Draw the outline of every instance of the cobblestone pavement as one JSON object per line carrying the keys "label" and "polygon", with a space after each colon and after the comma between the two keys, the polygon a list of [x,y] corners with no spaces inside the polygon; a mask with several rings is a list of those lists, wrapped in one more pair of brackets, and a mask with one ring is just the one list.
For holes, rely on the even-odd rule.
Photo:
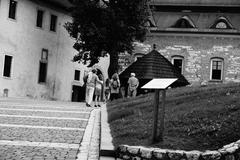
{"label": "cobblestone pavement", "polygon": [[97,160],[99,152],[100,109],[86,108],[84,103],[78,103],[46,101],[41,101],[22,99],[9,99],[0,98],[0,160],[77,160]]}

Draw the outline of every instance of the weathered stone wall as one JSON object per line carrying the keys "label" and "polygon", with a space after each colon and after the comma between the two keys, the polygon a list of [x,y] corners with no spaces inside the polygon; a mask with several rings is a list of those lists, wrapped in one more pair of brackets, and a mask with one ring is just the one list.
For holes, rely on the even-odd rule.
{"label": "weathered stone wall", "polygon": [[207,150],[203,152],[197,151],[172,150],[156,148],[149,148],[138,146],[134,146],[122,145],[117,148],[117,153],[116,157],[121,159],[124,160],[240,160],[240,139],[239,141],[226,145],[220,149],[212,151]]}
{"label": "weathered stone wall", "polygon": [[217,57],[223,59],[224,66],[223,73],[223,79],[224,80],[220,81],[224,83],[233,81],[234,82],[240,82],[240,37],[214,35],[210,35],[206,36],[198,34],[192,35],[187,34],[183,35],[176,34],[176,35],[171,34],[167,35],[156,34],[150,35],[143,45],[137,45],[135,53],[148,53],[151,49],[151,45],[156,44],[158,51],[163,55],[164,55],[170,62],[173,56],[183,56],[183,74],[191,84],[201,84],[204,80],[211,84],[210,78],[211,58]]}
{"label": "weathered stone wall", "polygon": [[[40,99],[54,99],[66,101],[70,101],[72,94],[72,85],[82,86],[83,84],[82,78],[83,78],[85,70],[89,70],[86,65],[79,63],[74,63],[71,61],[76,52],[73,48],[74,40],[69,35],[64,27],[64,24],[72,19],[67,13],[49,4],[36,3],[33,1],[25,0],[17,1],[16,20],[8,18],[9,0],[2,0],[0,7],[0,97],[4,95],[4,89],[8,89],[8,97],[28,97]],[[48,50],[47,76],[46,83],[38,83],[39,71],[39,65],[41,58],[41,53],[43,48]],[[12,55],[11,77],[3,77],[4,59],[5,55]],[[100,58],[100,62],[96,65],[103,73],[105,78],[107,78],[107,70],[109,63],[109,57]],[[41,28],[36,27],[37,8],[44,10],[43,27]],[[49,31],[50,19],[51,14],[57,15],[57,27],[56,32]],[[80,81],[74,81],[74,70],[80,70]]]}

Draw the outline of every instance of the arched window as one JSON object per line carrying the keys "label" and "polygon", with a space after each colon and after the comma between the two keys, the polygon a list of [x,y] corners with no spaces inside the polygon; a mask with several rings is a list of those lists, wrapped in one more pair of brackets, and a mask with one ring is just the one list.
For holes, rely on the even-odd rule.
{"label": "arched window", "polygon": [[142,53],[135,53],[134,56],[134,61],[136,61],[145,55]]}
{"label": "arched window", "polygon": [[173,26],[170,27],[172,28],[196,28],[196,27],[192,21],[188,16],[184,16],[182,17],[178,20],[176,22]]}
{"label": "arched window", "polygon": [[231,23],[224,17],[219,17],[214,23],[214,24],[210,26],[210,29],[234,29]]}
{"label": "arched window", "polygon": [[210,74],[210,80],[222,80],[223,78],[223,70],[224,60],[221,58],[215,57],[217,58],[212,58],[211,61],[211,65],[210,69],[211,67]]}
{"label": "arched window", "polygon": [[172,64],[178,69],[181,74],[183,73],[183,69],[184,57],[180,56],[176,55],[178,56],[172,56]]}

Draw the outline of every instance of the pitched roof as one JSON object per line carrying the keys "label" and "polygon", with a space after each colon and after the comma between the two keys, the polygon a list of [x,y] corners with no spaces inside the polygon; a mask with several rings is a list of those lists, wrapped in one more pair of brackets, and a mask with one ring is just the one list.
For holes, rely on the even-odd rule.
{"label": "pitched roof", "polygon": [[61,9],[67,10],[71,7],[73,6],[69,0],[30,0],[36,3],[40,3],[38,4],[45,3],[51,5],[53,7],[57,7]]}
{"label": "pitched roof", "polygon": [[63,7],[67,8],[72,6],[69,0],[48,0],[48,1],[61,5]]}
{"label": "pitched roof", "polygon": [[141,79],[150,80],[154,78],[178,78],[177,82],[176,80],[177,86],[184,86],[189,84],[189,83],[185,78],[167,59],[158,52],[156,50],[152,50],[151,52],[138,59],[138,60],[133,63],[127,68],[119,75],[120,79],[124,79],[129,78],[130,74],[130,73],[134,72],[135,73],[137,78],[141,80]]}
{"label": "pitched roof", "polygon": [[151,4],[154,5],[185,5],[189,6],[193,5],[204,6],[238,6],[240,5],[240,1],[238,0],[151,0]]}

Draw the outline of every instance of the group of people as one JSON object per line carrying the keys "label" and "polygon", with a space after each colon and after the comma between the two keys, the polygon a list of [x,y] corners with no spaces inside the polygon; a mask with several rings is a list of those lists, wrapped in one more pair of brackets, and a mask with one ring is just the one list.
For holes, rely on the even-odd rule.
{"label": "group of people", "polygon": [[[86,97],[85,95],[86,105],[87,107],[91,107],[91,104],[93,100],[94,95],[95,95],[94,106],[97,107],[101,107],[100,103],[101,101],[101,95],[104,93],[105,95],[104,97],[105,101],[112,100],[119,98],[119,95],[121,90],[121,86],[119,77],[117,73],[113,74],[111,78],[112,79],[106,79],[105,84],[104,86],[103,76],[101,74],[97,75],[97,71],[96,69],[92,69],[87,75],[84,79],[84,83],[86,84]],[[127,96],[130,97],[135,97],[137,94],[137,89],[139,85],[139,81],[136,77],[135,73],[131,73],[131,74],[128,80],[128,89]],[[105,92],[103,92],[103,88],[104,90]]]}
{"label": "group of people", "polygon": [[91,107],[91,102],[92,104],[94,93],[95,95],[95,107],[100,107],[101,92],[103,83],[103,79],[102,75],[99,75],[99,77],[96,73],[97,71],[96,69],[92,69],[92,71],[90,71],[84,79],[84,83],[86,84],[86,93],[85,97],[86,105],[87,107]]}

